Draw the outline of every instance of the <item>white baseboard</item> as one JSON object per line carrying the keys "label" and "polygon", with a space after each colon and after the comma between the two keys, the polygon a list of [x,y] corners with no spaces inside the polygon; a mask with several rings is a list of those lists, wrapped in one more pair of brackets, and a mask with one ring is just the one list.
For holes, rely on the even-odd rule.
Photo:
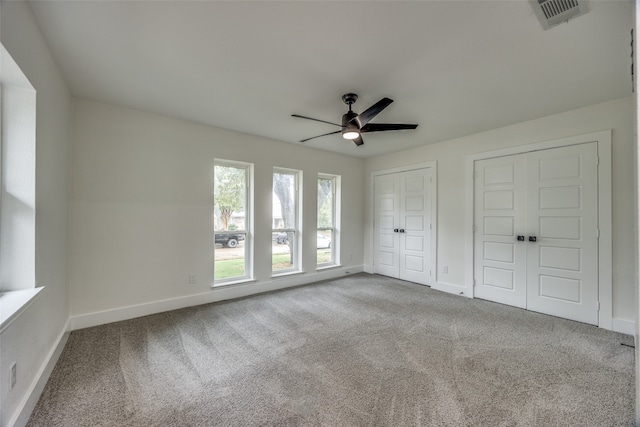
{"label": "white baseboard", "polygon": [[75,330],[149,315],[189,307],[242,297],[280,289],[303,285],[323,280],[331,279],[363,271],[363,265],[358,266],[339,267],[320,270],[311,274],[299,274],[274,278],[267,281],[245,283],[214,288],[208,292],[140,304],[73,316],[69,320],[69,330]]}
{"label": "white baseboard", "polygon": [[431,287],[435,290],[443,291],[444,292],[471,298],[465,286],[438,281],[436,281]]}
{"label": "white baseboard", "polygon": [[50,350],[43,364],[40,368],[34,380],[14,416],[9,422],[8,426],[19,427],[24,427],[27,423],[58,360],[65,346],[69,336],[69,320],[67,320],[54,345]]}
{"label": "white baseboard", "polygon": [[634,321],[627,320],[615,318],[612,321],[612,330],[616,332],[622,333],[634,336],[636,335],[636,325]]}

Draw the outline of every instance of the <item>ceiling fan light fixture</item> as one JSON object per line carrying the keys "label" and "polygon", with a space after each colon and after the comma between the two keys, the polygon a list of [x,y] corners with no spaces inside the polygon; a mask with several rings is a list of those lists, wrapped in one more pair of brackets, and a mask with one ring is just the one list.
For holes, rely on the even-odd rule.
{"label": "ceiling fan light fixture", "polygon": [[352,140],[358,138],[359,135],[360,137],[360,133],[358,131],[352,130],[345,130],[342,134],[343,138],[345,139]]}

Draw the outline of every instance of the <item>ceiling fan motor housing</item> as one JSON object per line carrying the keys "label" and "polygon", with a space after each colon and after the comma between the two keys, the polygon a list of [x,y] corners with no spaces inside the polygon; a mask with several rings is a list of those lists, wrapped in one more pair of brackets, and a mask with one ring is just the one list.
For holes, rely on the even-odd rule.
{"label": "ceiling fan motor housing", "polygon": [[353,118],[357,117],[358,114],[352,111],[350,111],[342,116],[342,135],[349,132],[354,132],[359,133],[360,129],[359,128],[355,121],[351,122]]}

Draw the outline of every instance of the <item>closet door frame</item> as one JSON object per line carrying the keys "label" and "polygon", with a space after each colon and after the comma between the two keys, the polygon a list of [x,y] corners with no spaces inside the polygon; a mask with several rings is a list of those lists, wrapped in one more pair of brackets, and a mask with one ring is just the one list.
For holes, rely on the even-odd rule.
{"label": "closet door frame", "polygon": [[[381,170],[371,172],[370,181],[371,195],[371,204],[370,208],[373,222],[375,219],[375,176],[392,174],[421,169],[429,169],[431,173],[431,218],[431,239],[429,243],[430,247],[430,263],[431,273],[427,285],[436,289],[437,249],[437,161],[430,161],[421,163]],[[375,228],[373,224],[369,229],[372,246],[375,241]],[[371,256],[372,265],[371,268],[371,274],[376,269],[373,265],[374,259],[374,250],[372,247]]]}
{"label": "closet door frame", "polygon": [[611,149],[611,130],[604,131],[502,149],[474,154],[467,157],[466,166],[466,244],[465,253],[466,262],[465,283],[467,296],[474,298],[474,214],[475,210],[474,189],[474,173],[476,161],[497,157],[518,154],[591,142],[595,142],[597,146],[598,164],[597,170],[598,180],[598,227],[599,231],[598,248],[598,296],[600,307],[598,318],[598,326],[609,330],[613,330],[612,269],[612,209],[611,194],[612,190]]}

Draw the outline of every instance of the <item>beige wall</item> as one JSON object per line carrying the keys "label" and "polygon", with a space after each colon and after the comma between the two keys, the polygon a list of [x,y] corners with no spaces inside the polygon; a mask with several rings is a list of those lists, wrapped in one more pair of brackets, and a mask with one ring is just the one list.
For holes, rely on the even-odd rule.
{"label": "beige wall", "polygon": [[[437,161],[438,176],[437,267],[437,281],[464,287],[467,280],[465,273],[467,263],[472,261],[465,259],[465,249],[468,237],[465,231],[466,212],[470,209],[466,196],[466,161],[468,155],[514,146],[546,141],[608,129],[612,129],[612,158],[613,250],[613,310],[614,326],[631,327],[636,317],[635,292],[636,286],[634,268],[637,258],[634,220],[635,200],[634,131],[634,102],[632,97],[609,102],[440,143],[367,159],[365,168],[366,180],[366,207],[372,206],[370,172],[428,161]],[[371,218],[369,214],[365,234],[365,248],[371,248]],[[365,253],[365,269],[371,269],[372,253],[368,249]],[[448,275],[441,272],[444,265],[448,266]]]}
{"label": "beige wall", "polygon": [[[84,100],[75,100],[74,126],[72,214],[70,279],[72,326],[81,326],[186,305],[191,305],[319,279],[326,277],[316,273],[316,190],[318,173],[336,174],[342,176],[342,194],[341,249],[343,269],[362,266],[364,161],[361,159],[206,126],[152,114]],[[255,168],[255,283],[244,286],[242,291],[212,290],[213,224],[212,171],[215,158],[253,163]],[[305,274],[297,279],[271,279],[271,179],[274,166],[302,170],[304,253],[302,263]],[[188,285],[188,273],[196,273],[198,285]]]}
{"label": "beige wall", "polygon": [[[46,286],[36,301],[0,334],[0,425],[10,425],[17,419],[19,424],[25,422],[39,394],[38,388],[44,385],[41,379],[46,380],[47,363],[51,358],[55,359],[54,351],[64,336],[68,314],[68,279],[67,275],[68,253],[68,203],[71,139],[71,99],[69,91],[56,66],[26,2],[2,2],[0,6],[0,37],[1,41],[36,91],[36,180],[35,281],[38,286]],[[17,382],[15,389],[9,390],[9,382],[6,375],[12,362],[17,362]]]}

